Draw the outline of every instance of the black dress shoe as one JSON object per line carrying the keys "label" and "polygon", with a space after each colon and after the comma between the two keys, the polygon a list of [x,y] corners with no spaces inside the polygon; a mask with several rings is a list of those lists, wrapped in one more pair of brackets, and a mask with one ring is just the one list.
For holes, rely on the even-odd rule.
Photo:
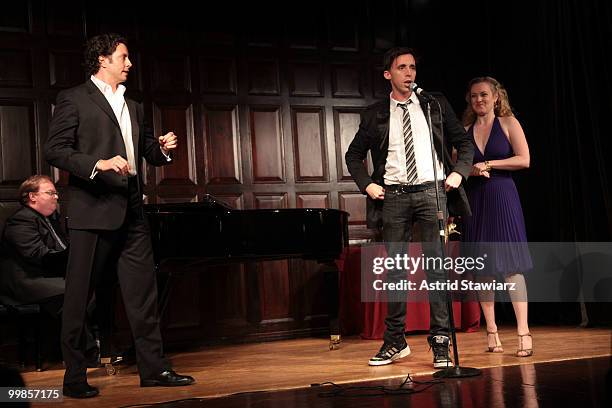
{"label": "black dress shoe", "polygon": [[80,382],[82,383],[64,384],[63,389],[63,395],[74,398],[89,398],[97,396],[99,392],[98,388],[90,386],[87,382]]}
{"label": "black dress shoe", "polygon": [[172,370],[168,370],[161,373],[155,377],[150,379],[141,379],[140,387],[165,386],[184,386],[192,384],[195,382],[194,378],[190,376],[184,376],[178,374]]}

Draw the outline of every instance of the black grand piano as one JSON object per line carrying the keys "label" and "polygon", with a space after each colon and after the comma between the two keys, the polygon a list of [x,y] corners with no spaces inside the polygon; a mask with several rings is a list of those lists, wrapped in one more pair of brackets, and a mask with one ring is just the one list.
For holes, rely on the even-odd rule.
{"label": "black grand piano", "polygon": [[[239,210],[233,209],[211,195],[206,195],[202,201],[190,203],[147,204],[144,209],[149,221],[155,262],[160,278],[160,315],[163,317],[175,274],[180,273],[176,268],[177,263],[190,269],[194,266],[297,258],[317,261],[325,265],[326,296],[330,297],[330,349],[335,349],[340,343],[338,315],[338,271],[334,261],[340,257],[348,242],[348,212],[334,209],[265,209]],[[110,345],[111,340],[101,341],[101,361],[110,376],[117,373],[115,365],[122,362],[123,357],[114,355]],[[113,321],[103,321],[101,325],[102,336],[108,340],[112,337]],[[106,289],[107,294],[99,299],[99,304],[104,299],[110,309],[114,303],[113,290]],[[161,273],[166,262],[174,263],[167,274]]]}
{"label": "black grand piano", "polygon": [[[208,194],[200,203],[152,204],[144,206],[148,216],[155,260],[158,270],[168,261],[185,261],[190,266],[202,264],[206,265],[297,258],[317,261],[326,265],[327,294],[330,298],[330,348],[335,348],[340,342],[338,318],[338,276],[334,261],[340,257],[348,242],[348,212],[334,209],[268,209],[234,210]],[[172,267],[166,284],[161,286],[160,305],[163,315],[172,283]]]}
{"label": "black grand piano", "polygon": [[295,258],[310,259],[327,262],[337,259],[348,244],[348,212],[334,209],[269,209],[235,210],[209,195],[200,202],[169,204],[149,204],[144,207],[149,220],[155,258],[158,264],[168,259],[180,259],[201,261],[209,264],[231,262],[269,260]]}

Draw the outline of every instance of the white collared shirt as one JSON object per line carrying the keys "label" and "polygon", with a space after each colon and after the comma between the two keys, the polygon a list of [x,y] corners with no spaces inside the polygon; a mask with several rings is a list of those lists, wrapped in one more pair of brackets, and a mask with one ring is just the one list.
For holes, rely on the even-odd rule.
{"label": "white collared shirt", "polygon": [[[389,149],[385,169],[384,181],[386,185],[395,184],[408,184],[403,129],[403,109],[397,105],[408,101],[399,102],[390,97]],[[417,172],[417,179],[414,184],[420,184],[433,181],[434,177],[430,143],[429,128],[424,113],[414,91],[409,98],[408,111],[410,115],[412,134]],[[438,180],[444,180],[445,177],[442,164],[436,154]]]}
{"label": "white collared shirt", "polygon": [[[114,94],[110,85],[92,75],[90,78],[92,81],[103,94],[109,103],[114,113],[119,124],[125,147],[128,162],[130,169],[129,174],[134,177],[137,173],[132,135],[131,119],[128,108],[125,100],[124,95],[126,89],[124,85],[119,84]],[[94,166],[94,173],[96,173]],[[92,177],[96,175],[93,173]]]}

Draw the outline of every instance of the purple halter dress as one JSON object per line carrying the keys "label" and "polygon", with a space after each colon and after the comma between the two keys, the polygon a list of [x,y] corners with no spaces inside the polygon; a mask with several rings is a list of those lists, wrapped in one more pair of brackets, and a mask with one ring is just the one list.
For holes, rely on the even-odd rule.
{"label": "purple halter dress", "polygon": [[[494,265],[490,265],[481,273],[490,275],[505,276],[517,273],[524,273],[532,268],[532,263],[527,244],[527,240],[523,213],[518,193],[510,171],[493,169],[490,173],[490,178],[475,176],[469,178],[466,187],[468,197],[472,212],[472,216],[464,217],[463,241],[469,243],[473,242],[490,243],[512,243],[492,246],[487,244],[487,248],[495,248]],[[473,134],[473,125],[468,129],[468,133],[473,143],[475,152],[473,163],[495,160],[506,159],[514,155],[511,145],[503,131],[499,121],[496,116],[483,153],[476,145]]]}

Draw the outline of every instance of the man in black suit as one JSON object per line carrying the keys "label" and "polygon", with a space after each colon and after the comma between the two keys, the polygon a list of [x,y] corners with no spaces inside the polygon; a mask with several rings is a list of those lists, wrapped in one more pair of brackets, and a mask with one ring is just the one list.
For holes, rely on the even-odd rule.
{"label": "man in black suit", "polygon": [[59,317],[65,285],[64,280],[67,258],[67,240],[57,220],[58,194],[52,181],[47,175],[34,175],[23,181],[19,189],[21,208],[6,220],[2,238],[2,256],[0,260],[0,293],[21,304],[37,303],[52,316]]}
{"label": "man in black suit", "polygon": [[[416,77],[416,64],[414,51],[410,48],[398,47],[390,50],[383,56],[384,76],[391,84],[390,97],[371,106],[362,114],[359,129],[345,155],[348,169],[362,193],[367,194],[367,220],[369,228],[382,228],[383,239],[386,243],[388,257],[405,254],[407,243],[412,236],[414,223],[419,223],[424,255],[430,257],[441,256],[436,199],[436,188],[440,198],[442,210],[446,213],[447,202],[451,215],[470,214],[469,205],[461,184],[468,176],[472,166],[473,146],[445,97],[439,93],[428,99],[411,91]],[[404,325],[406,313],[406,293],[388,294],[389,299],[384,342],[379,351],[368,363],[373,366],[384,365],[408,355],[411,351],[404,338]],[[433,352],[434,368],[447,367],[451,362],[449,355],[449,323],[446,300],[444,292],[430,292],[430,334],[428,340]],[[432,159],[425,110],[430,103],[436,159]],[[387,282],[398,282],[406,278],[406,269],[387,269]],[[429,282],[444,282],[446,278],[444,270],[425,270]],[[374,168],[372,176],[368,174],[364,162],[369,150],[371,154]],[[450,156],[451,146],[457,150],[457,160],[453,163]],[[445,181],[436,187],[434,180],[434,164],[439,179]]]}
{"label": "man in black suit", "polygon": [[98,395],[98,389],[87,384],[86,371],[86,360],[83,353],[85,310],[98,281],[103,280],[103,274],[116,270],[135,345],[141,386],[168,386],[189,385],[195,381],[192,377],[179,375],[170,369],[170,363],[164,358],[157,305],[157,290],[149,231],[143,210],[141,164],[143,157],[150,164],[158,166],[170,163],[169,152],[177,147],[177,136],[170,132],[156,140],[145,123],[142,105],[124,97],[125,87],[121,84],[126,81],[131,66],[126,40],[115,34],[104,34],[89,39],[85,51],[85,65],[90,78],[86,83],[59,93],[45,148],[45,155],[51,165],[69,172],[68,226],[71,239],[63,314],[62,347],[66,368],[64,379],[64,395],[83,398]]}

